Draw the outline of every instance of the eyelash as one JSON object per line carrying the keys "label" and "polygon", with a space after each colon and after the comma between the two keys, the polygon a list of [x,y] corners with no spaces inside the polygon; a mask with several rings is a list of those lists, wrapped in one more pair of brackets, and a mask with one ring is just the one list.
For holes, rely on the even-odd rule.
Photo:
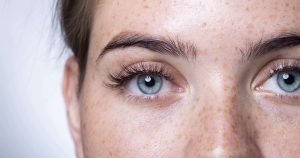
{"label": "eyelash", "polygon": [[296,60],[295,62],[295,60],[291,60],[287,59],[288,60],[285,60],[281,62],[276,62],[272,64],[271,65],[268,72],[267,73],[267,78],[271,78],[272,77],[278,73],[284,71],[300,71],[300,62]]}
{"label": "eyelash", "polygon": [[163,77],[167,80],[169,81],[173,81],[174,79],[172,75],[167,71],[166,67],[162,64],[156,63],[152,63],[141,62],[128,66],[123,65],[120,73],[118,73],[112,74],[114,73],[109,74],[109,83],[105,83],[106,86],[113,89],[119,88],[123,87],[126,83],[132,79],[137,76],[144,75],[153,75]]}

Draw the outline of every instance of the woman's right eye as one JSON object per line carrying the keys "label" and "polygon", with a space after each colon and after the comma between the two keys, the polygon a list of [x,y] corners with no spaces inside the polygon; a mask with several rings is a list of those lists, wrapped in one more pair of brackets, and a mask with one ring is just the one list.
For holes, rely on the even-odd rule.
{"label": "woman's right eye", "polygon": [[166,82],[163,77],[159,76],[146,75],[142,75],[137,77],[137,81],[133,81],[136,82],[132,84],[134,84],[136,83],[138,88],[142,93],[147,94],[155,94],[159,93],[159,92],[164,85],[165,81]]}
{"label": "woman's right eye", "polygon": [[140,62],[127,66],[123,66],[123,68],[120,72],[115,74],[111,73],[109,76],[110,82],[105,83],[106,86],[121,93],[118,93],[125,99],[131,101],[131,103],[146,104],[154,104],[162,106],[169,105],[178,100],[183,95],[178,95],[184,92],[185,83],[184,79],[180,74],[180,73],[170,66],[159,62]]}
{"label": "woman's right eye", "polygon": [[127,82],[127,86],[125,86],[131,95],[143,96],[144,95],[148,96],[153,95],[151,96],[158,95],[163,95],[167,93],[173,92],[175,91],[177,86],[175,85],[170,81],[169,81],[164,77],[157,75],[139,75]]}

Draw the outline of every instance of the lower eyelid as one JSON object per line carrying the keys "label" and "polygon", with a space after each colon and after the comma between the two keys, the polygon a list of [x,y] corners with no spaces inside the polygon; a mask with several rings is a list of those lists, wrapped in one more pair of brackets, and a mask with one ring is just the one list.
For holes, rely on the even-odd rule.
{"label": "lower eyelid", "polygon": [[169,93],[171,94],[160,95],[156,95],[140,96],[128,94],[123,95],[124,98],[125,96],[126,101],[132,104],[144,105],[151,106],[159,107],[163,107],[171,105],[179,100],[180,100],[181,96],[176,94],[173,94]]}
{"label": "lower eyelid", "polygon": [[257,93],[260,93],[258,94],[257,94],[260,99],[263,99],[271,101],[274,104],[279,105],[277,104],[284,105],[289,105],[296,106],[300,106],[300,93],[291,95],[292,94],[278,94],[267,91],[262,91]]}

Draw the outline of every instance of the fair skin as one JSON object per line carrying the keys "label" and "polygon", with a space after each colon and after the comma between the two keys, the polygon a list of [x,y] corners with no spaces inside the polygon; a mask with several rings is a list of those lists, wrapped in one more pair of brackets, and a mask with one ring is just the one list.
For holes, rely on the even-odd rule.
{"label": "fair skin", "polygon": [[[66,64],[64,83],[64,94],[68,111],[69,124],[75,144],[78,158],[121,157],[139,158],[144,157],[164,157],[235,158],[297,158],[300,154],[300,91],[297,87],[298,71],[292,70],[284,74],[294,75],[294,80],[287,80],[280,86],[273,77],[280,74],[267,74],[283,67],[300,67],[300,48],[299,43],[274,49],[268,49],[260,55],[248,57],[247,53],[255,53],[252,48],[256,46],[261,47],[269,41],[275,41],[285,33],[296,33],[300,31],[300,0],[254,0],[250,1],[230,0],[216,0],[212,1],[196,0],[121,0],[107,1],[103,0],[96,8],[92,29],[85,78],[79,94],[77,93],[78,83],[78,66],[74,58],[70,58]],[[136,82],[138,77],[134,77],[115,88],[108,87],[107,83],[113,83],[110,79],[109,74],[124,74],[124,68],[129,66],[154,70],[162,68],[173,79],[165,79],[164,75],[150,74],[162,78],[163,84],[160,90],[154,94],[144,94]],[[152,49],[140,43],[122,48],[117,47],[101,52],[112,40],[126,40],[137,35],[143,39],[154,39],[162,41],[179,41],[195,49],[183,49],[187,56],[174,55],[174,49],[170,52],[156,48]],[[290,81],[294,81],[296,87],[294,92],[286,92]],[[292,40],[290,35],[286,41]]]}

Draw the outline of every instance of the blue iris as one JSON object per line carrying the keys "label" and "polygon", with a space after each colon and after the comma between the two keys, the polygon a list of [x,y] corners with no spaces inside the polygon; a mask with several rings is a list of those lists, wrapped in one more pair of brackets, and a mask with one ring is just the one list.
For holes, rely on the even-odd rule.
{"label": "blue iris", "polygon": [[300,89],[300,72],[298,71],[283,71],[279,73],[278,74],[277,79],[277,83],[282,90],[286,92],[291,93],[296,91]]}
{"label": "blue iris", "polygon": [[154,94],[158,93],[161,89],[163,84],[163,80],[162,77],[158,76],[144,75],[142,75],[137,78],[137,85],[140,91],[145,94]]}

